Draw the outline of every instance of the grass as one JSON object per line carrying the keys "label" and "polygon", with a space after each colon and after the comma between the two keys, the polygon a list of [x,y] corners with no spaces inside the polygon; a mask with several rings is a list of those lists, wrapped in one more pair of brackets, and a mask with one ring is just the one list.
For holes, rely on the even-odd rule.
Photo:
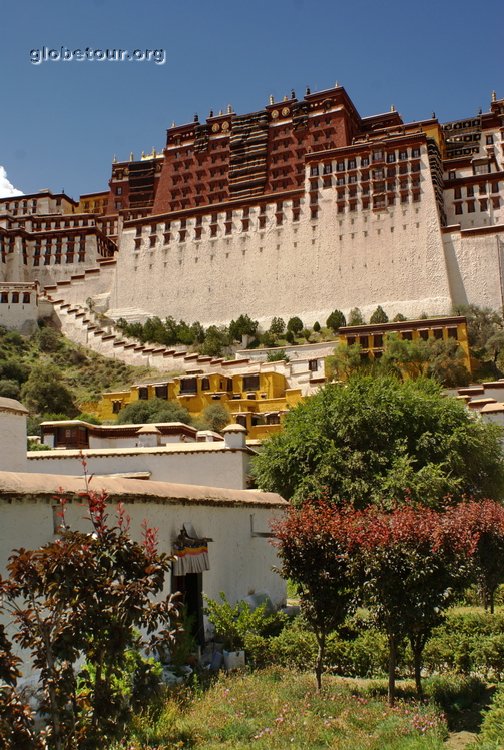
{"label": "grass", "polygon": [[389,708],[384,697],[372,694],[363,684],[328,676],[320,693],[315,691],[313,674],[270,668],[252,674],[220,675],[207,691],[197,691],[192,696],[168,700],[157,717],[147,714],[135,717],[131,740],[121,745],[132,750],[188,748],[195,750],[237,750],[252,747],[262,750],[282,750],[289,747],[298,750],[330,748],[339,750],[441,750],[447,731],[446,719],[438,707],[409,700],[400,700],[394,708]]}

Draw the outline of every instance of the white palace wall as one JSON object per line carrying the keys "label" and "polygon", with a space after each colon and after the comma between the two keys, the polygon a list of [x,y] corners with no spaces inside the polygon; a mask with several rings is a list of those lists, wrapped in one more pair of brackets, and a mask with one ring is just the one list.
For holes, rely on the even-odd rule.
{"label": "white palace wall", "polygon": [[[109,316],[119,317],[122,309],[134,307],[150,310],[149,314],[224,324],[242,312],[247,312],[267,325],[275,315],[287,318],[296,313],[308,325],[325,320],[335,307],[347,312],[354,306],[360,307],[366,318],[380,303],[391,317],[399,312],[413,319],[425,311],[433,315],[451,312],[451,299],[440,228],[427,155],[424,148],[421,176],[421,196],[419,201],[378,211],[367,209],[338,214],[334,187],[323,188],[319,179],[318,219],[311,219],[309,184],[301,201],[300,221],[293,221],[292,200],[283,203],[283,225],[277,225],[277,202],[267,205],[266,229],[259,229],[259,206],[249,208],[250,231],[241,231],[242,209],[233,211],[233,226],[230,234],[224,234],[225,211],[218,214],[217,237],[210,237],[211,213],[202,218],[202,239],[194,240],[195,218],[186,220],[187,241],[179,242],[180,220],[170,222],[171,239],[167,245],[163,238],[165,216],[143,221],[141,248],[135,249],[136,225],[128,225],[123,231]],[[150,246],[150,225],[157,223],[155,247]]]}

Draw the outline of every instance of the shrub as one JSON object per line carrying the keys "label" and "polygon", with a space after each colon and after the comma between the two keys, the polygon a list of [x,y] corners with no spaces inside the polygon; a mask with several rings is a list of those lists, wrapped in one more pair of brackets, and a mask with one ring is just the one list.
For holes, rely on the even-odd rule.
{"label": "shrub", "polygon": [[[494,696],[491,704],[489,708],[485,713],[481,727],[479,739],[483,744],[484,750],[499,750],[502,746],[502,739],[504,736],[504,685],[499,687]],[[485,743],[496,743],[490,745]]]}
{"label": "shrub", "polygon": [[321,329],[321,326],[319,322],[317,321],[316,321],[313,326],[313,330],[318,333]]}
{"label": "shrub", "polygon": [[203,410],[203,419],[209,429],[214,431],[219,432],[230,422],[230,413],[225,407],[220,404],[210,404]]}
{"label": "shrub", "polygon": [[280,349],[275,351],[268,353],[267,357],[267,361],[270,362],[279,361],[283,360],[289,363],[290,359],[285,350],[286,349]]}
{"label": "shrub", "polygon": [[206,606],[205,613],[215,629],[216,638],[223,640],[225,647],[232,651],[243,649],[246,636],[252,634],[264,636],[284,626],[286,616],[279,612],[268,612],[268,605],[264,603],[259,605],[255,610],[251,610],[246,602],[240,601],[233,605],[229,603],[223,592],[220,592],[220,602],[206,597]]}

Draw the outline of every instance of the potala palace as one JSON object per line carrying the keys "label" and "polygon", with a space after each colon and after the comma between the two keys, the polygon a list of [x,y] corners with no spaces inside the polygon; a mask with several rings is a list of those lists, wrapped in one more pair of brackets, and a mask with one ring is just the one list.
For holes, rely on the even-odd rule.
{"label": "potala palace", "polygon": [[408,317],[449,314],[454,304],[474,303],[495,308],[503,307],[504,215],[504,101],[492,93],[488,111],[443,124],[435,118],[405,123],[393,106],[387,113],[361,118],[343,86],[296,97],[295,92],[255,113],[237,114],[231,109],[168,128],[165,150],[113,162],[109,190],[80,196],[79,200],[48,191],[0,200],[0,322],[6,326],[28,327],[54,304],[56,312],[74,316],[67,326],[76,339],[85,322],[86,336],[115,337],[95,324],[89,308],[106,313],[109,319],[141,320],[154,315],[223,324],[245,312],[267,325],[274,316],[300,315],[306,324],[324,320],[336,307],[346,312],[358,305],[366,316],[380,304],[391,317],[400,312]]}

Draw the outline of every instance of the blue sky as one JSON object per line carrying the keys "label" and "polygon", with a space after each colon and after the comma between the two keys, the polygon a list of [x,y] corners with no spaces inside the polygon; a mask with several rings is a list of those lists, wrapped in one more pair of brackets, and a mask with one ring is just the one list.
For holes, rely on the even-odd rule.
{"label": "blue sky", "polygon": [[[300,97],[308,84],[313,91],[332,86],[336,80],[343,85],[363,116],[385,111],[393,104],[407,121],[429,117],[433,110],[441,120],[458,119],[488,108],[492,89],[504,98],[504,74],[502,40],[503,0],[486,0],[483,7],[467,0],[380,1],[362,0],[255,0],[249,3],[238,0],[186,0],[176,3],[172,0],[50,0],[1,3],[2,42],[0,48],[1,101],[0,110],[0,160],[11,183],[25,194],[46,187],[73,195],[107,188],[113,154],[120,159],[164,146],[166,129],[173,122],[189,122],[197,111],[201,119],[231,103],[237,113],[262,109],[271,93],[279,99],[293,88]],[[148,62],[81,61],[30,63],[30,50],[43,48],[165,49],[166,63]],[[0,192],[3,178],[0,166]]]}

